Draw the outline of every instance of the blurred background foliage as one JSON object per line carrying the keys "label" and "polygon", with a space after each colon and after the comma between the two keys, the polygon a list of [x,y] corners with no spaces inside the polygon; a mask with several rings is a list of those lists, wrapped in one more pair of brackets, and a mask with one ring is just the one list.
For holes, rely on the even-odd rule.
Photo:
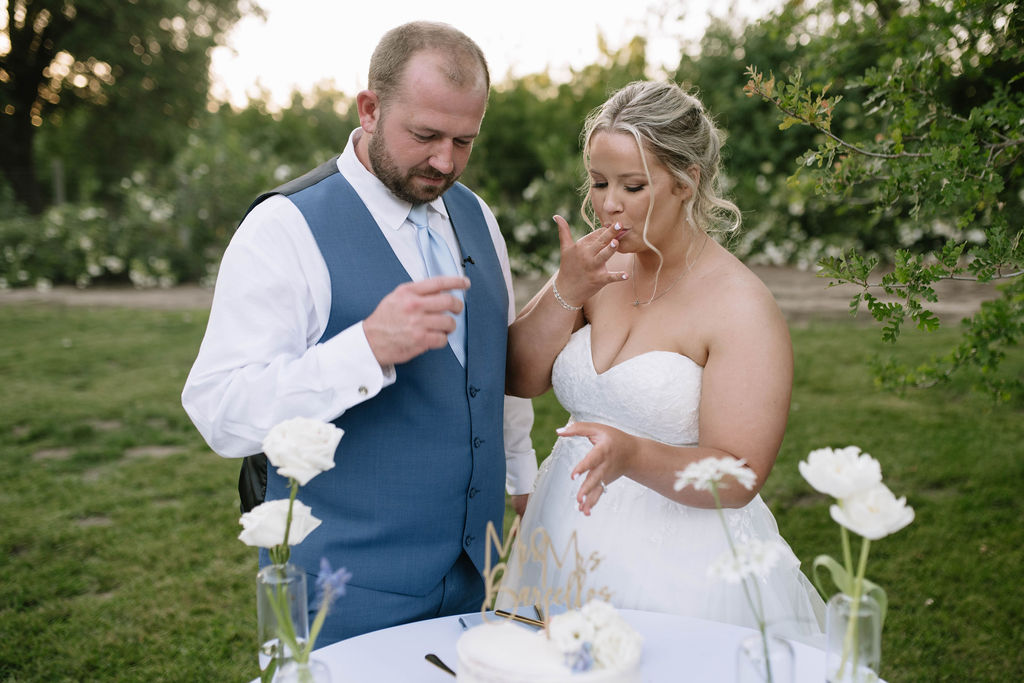
{"label": "blurred background foliage", "polygon": [[[616,49],[603,44],[599,60],[559,81],[543,72],[495,83],[482,132],[463,180],[486,199],[499,218],[517,274],[551,273],[557,264],[557,236],[550,216],[563,213],[581,230],[579,132],[585,116],[614,90],[635,78],[670,78],[696,90],[729,137],[724,152],[726,188],[745,214],[743,227],[728,239],[731,250],[750,264],[823,267],[838,281],[866,282],[873,264],[907,274],[895,294],[931,297],[921,269],[944,255],[947,262],[988,264],[973,278],[1007,280],[1003,308],[988,317],[1005,347],[986,351],[983,371],[994,370],[1006,346],[1016,346],[1024,333],[1020,235],[1024,193],[1024,104],[1022,3],[1002,0],[911,1],[789,0],[754,23],[728,13],[715,18],[698,44],[679,44],[679,64],[667,75],[646,64],[644,35]],[[261,11],[252,0],[160,0],[114,3],[97,0],[18,0],[7,3],[7,53],[0,55],[0,288],[132,282],[135,286],[168,286],[183,282],[212,283],[221,254],[252,198],[340,152],[357,120],[353,95],[321,87],[277,108],[257,95],[242,110],[210,99],[210,53],[240,16]],[[898,334],[897,314],[916,312],[912,301],[882,310],[890,339]],[[786,105],[807,110],[804,119],[784,113]],[[752,92],[751,66],[765,79]],[[936,278],[958,276],[949,268],[931,273]],[[941,371],[917,378],[934,383]],[[913,320],[927,328],[927,314]]]}

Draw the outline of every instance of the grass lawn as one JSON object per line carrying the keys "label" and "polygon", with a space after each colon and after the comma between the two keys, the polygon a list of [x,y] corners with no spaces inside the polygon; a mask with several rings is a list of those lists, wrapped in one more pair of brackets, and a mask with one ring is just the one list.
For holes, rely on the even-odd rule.
{"label": "grass lawn", "polygon": [[[213,456],[180,408],[179,394],[205,328],[205,313],[66,308],[41,304],[0,307],[0,478],[0,681],[244,681],[256,676],[254,552],[238,541],[237,463]],[[883,674],[891,683],[945,681],[1008,681],[1024,679],[1024,598],[1017,582],[1024,562],[1024,509],[1019,488],[1024,479],[1024,406],[998,405],[958,384],[903,396],[877,392],[866,369],[866,359],[884,349],[874,329],[843,321],[803,325],[793,329],[797,373],[789,427],[778,463],[763,492],[785,536],[807,567],[818,553],[840,556],[839,531],[828,515],[828,502],[798,477],[797,464],[812,448],[856,444],[881,460],[886,483],[916,509],[913,525],[873,545],[867,575],[889,591],[890,609],[883,636]],[[536,401],[535,446],[545,456],[565,415],[549,394]],[[923,356],[949,342],[942,331],[898,348]],[[1008,362],[1024,373],[1024,359],[1019,351]]]}

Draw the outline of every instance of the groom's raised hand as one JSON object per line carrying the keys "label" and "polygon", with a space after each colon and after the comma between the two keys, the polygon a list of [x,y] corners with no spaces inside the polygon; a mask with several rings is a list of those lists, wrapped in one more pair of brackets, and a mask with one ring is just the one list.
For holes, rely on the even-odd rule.
{"label": "groom's raised hand", "polygon": [[469,278],[458,276],[439,276],[399,285],[382,300],[372,314],[363,321],[363,330],[370,348],[379,363],[384,366],[405,362],[431,349],[441,348],[448,343],[447,335],[455,329],[455,319],[448,313],[459,313],[463,307],[463,302],[449,291],[459,289],[469,289],[470,283]]}

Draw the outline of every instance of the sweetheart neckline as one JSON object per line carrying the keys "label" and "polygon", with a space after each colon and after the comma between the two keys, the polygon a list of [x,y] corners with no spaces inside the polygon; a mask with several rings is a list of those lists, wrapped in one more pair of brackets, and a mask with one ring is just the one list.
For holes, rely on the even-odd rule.
{"label": "sweetheart neckline", "polygon": [[662,354],[666,354],[687,361],[699,370],[703,370],[703,366],[701,366],[691,358],[683,354],[671,351],[655,349],[632,356],[612,365],[603,371],[598,371],[594,362],[593,357],[591,330],[591,325],[588,323],[579,329],[577,333],[585,329],[587,330],[586,341],[586,353],[590,363],[590,367],[596,377],[603,377],[615,369],[629,362],[647,355]]}

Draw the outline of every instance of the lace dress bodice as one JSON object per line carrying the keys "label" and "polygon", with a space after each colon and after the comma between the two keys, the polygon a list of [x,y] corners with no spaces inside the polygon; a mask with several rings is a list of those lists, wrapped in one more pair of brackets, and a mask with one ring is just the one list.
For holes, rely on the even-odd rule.
{"label": "lace dress bodice", "polygon": [[598,374],[594,366],[591,343],[591,327],[587,325],[575,332],[556,360],[552,371],[552,381],[555,394],[561,404],[572,416],[575,421],[592,421],[609,425],[631,434],[675,445],[697,444],[700,395],[703,368],[686,356],[666,351],[651,351],[629,358]]}

